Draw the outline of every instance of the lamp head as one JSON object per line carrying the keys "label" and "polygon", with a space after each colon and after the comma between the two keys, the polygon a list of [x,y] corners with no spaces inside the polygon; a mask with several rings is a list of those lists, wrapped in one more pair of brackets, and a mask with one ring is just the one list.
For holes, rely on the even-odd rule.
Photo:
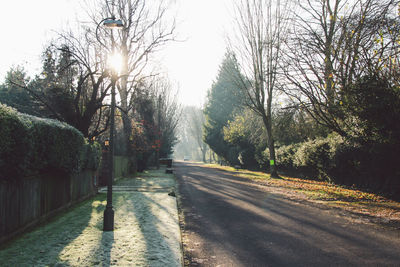
{"label": "lamp head", "polygon": [[107,18],[109,19],[104,20],[103,25],[104,27],[112,29],[120,29],[124,27],[124,26],[123,22],[119,19],[111,18]]}

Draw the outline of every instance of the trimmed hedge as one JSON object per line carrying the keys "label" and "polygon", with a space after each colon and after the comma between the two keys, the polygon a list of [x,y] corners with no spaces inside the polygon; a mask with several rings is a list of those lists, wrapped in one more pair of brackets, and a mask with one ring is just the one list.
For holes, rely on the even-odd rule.
{"label": "trimmed hedge", "polygon": [[65,123],[60,122],[56,120],[39,118],[17,112],[16,110],[0,103],[0,179],[14,179],[18,177],[26,177],[45,172],[61,172],[66,174],[70,174],[78,172],[84,168],[96,169],[99,165],[101,154],[101,150],[99,144],[88,144],[82,134],[75,128]]}
{"label": "trimmed hedge", "polygon": [[29,129],[30,125],[29,122],[20,117],[17,111],[10,107],[0,104],[0,178],[3,178],[17,176],[21,176],[28,165],[31,158],[32,158],[30,154],[33,150],[33,145],[29,136]]}

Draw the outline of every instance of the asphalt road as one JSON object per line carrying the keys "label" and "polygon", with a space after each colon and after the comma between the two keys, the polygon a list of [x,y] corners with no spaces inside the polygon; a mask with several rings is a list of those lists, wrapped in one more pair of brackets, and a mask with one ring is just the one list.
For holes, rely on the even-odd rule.
{"label": "asphalt road", "polygon": [[178,180],[180,205],[184,215],[183,242],[186,265],[193,266],[400,266],[400,230],[387,229],[380,226],[355,222],[346,218],[336,210],[324,209],[287,199],[280,195],[271,193],[247,180],[233,176],[230,172],[207,168],[199,164],[183,162],[176,162],[173,167]]}

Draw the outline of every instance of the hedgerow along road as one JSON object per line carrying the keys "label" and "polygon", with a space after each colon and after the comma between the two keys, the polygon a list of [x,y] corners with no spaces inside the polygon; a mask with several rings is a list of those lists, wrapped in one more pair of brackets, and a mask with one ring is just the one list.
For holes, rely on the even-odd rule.
{"label": "hedgerow along road", "polygon": [[248,180],[236,177],[229,172],[205,167],[204,165],[187,162],[176,162],[173,167],[178,181],[180,205],[183,213],[184,222],[182,228],[184,253],[186,265],[193,266],[354,266],[400,266],[400,230],[392,229],[350,220],[336,210],[324,209],[299,201],[288,199],[281,195],[267,192],[262,186],[258,186]]}

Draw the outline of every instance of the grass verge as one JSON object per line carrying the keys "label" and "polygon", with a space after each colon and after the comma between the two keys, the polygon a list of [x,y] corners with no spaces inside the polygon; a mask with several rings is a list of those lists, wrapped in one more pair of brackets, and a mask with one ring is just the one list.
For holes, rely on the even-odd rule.
{"label": "grass verge", "polygon": [[[106,203],[106,194],[99,194],[94,198],[87,200],[32,231],[21,236],[10,242],[0,249],[0,266],[181,266],[180,236],[175,198],[168,196],[166,192],[113,192],[113,205],[115,213],[114,226],[114,231],[108,232],[103,232],[103,214]],[[145,184],[139,178],[128,178],[123,180],[128,185]],[[154,184],[158,177],[155,172],[148,172],[146,183]],[[160,178],[163,183],[173,184],[175,182],[163,174]]]}
{"label": "grass verge", "polygon": [[261,172],[241,169],[236,169],[232,167],[222,166],[215,164],[208,164],[205,166],[231,172],[237,176],[251,180],[259,184],[267,186],[267,188],[275,193],[283,194],[291,198],[306,200],[350,211],[354,213],[371,216],[379,220],[379,222],[400,224],[400,203],[372,193],[365,192],[355,189],[332,184],[322,181],[309,180],[286,176],[281,176],[282,179],[277,179],[271,178],[269,174]]}

